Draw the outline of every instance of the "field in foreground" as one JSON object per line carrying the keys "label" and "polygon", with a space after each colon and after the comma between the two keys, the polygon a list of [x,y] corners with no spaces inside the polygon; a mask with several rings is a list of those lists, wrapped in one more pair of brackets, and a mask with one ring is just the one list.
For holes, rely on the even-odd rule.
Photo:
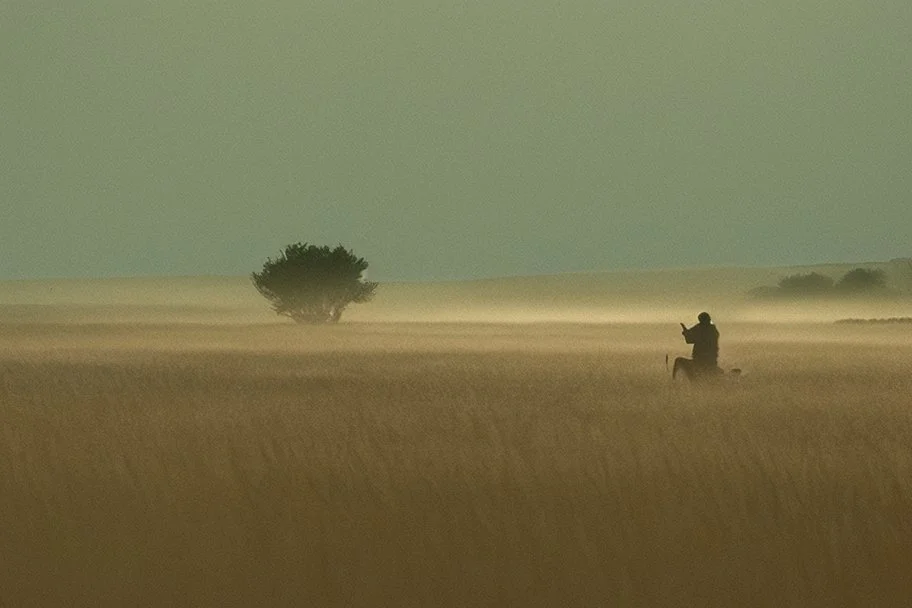
{"label": "field in foreground", "polygon": [[722,327],[724,364],[746,368],[742,380],[700,387],[669,381],[663,357],[685,353],[675,325],[346,324],[331,329],[271,325],[67,324],[3,323],[0,338],[0,605],[597,606],[773,606],[906,605],[912,594],[908,566],[912,561],[912,327],[732,324]]}

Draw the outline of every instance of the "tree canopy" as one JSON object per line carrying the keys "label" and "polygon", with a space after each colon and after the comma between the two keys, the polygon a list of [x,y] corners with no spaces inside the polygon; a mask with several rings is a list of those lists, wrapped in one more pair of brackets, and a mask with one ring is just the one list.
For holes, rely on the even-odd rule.
{"label": "tree canopy", "polygon": [[781,297],[789,298],[819,296],[834,297],[860,295],[888,295],[892,293],[887,287],[887,279],[886,274],[883,270],[858,267],[848,271],[837,281],[828,276],[816,272],[788,275],[779,280],[776,287],[760,287],[750,290],[750,295],[760,298]]}
{"label": "tree canopy", "polygon": [[268,258],[261,271],[252,273],[251,278],[256,288],[271,304],[276,313],[290,318],[299,323],[321,324],[338,322],[343,312],[349,304],[367,302],[374,296],[378,283],[363,280],[362,276],[369,263],[341,245],[332,248],[300,242],[285,247],[276,258]]}
{"label": "tree canopy", "polygon": [[783,278],[778,282],[778,288],[784,292],[808,294],[809,293],[822,293],[827,291],[833,287],[834,283],[833,278],[814,272],[806,274],[797,274],[788,276]]}
{"label": "tree canopy", "polygon": [[886,288],[886,278],[885,274],[882,270],[878,270],[862,268],[855,268],[844,275],[836,284],[836,288],[845,292],[862,292],[882,290]]}

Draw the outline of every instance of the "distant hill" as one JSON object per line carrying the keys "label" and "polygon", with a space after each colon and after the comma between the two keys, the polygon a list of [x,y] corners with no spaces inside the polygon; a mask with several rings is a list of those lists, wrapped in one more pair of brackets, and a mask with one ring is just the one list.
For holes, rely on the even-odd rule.
{"label": "distant hill", "polygon": [[[781,267],[737,267],[636,270],[511,277],[447,282],[383,282],[373,303],[352,306],[342,322],[409,321],[570,321],[574,322],[689,321],[701,310],[710,310],[719,319],[755,321],[784,319],[833,320],[844,318],[902,317],[910,315],[910,296],[883,302],[788,303],[760,303],[746,296],[751,289],[764,285],[775,285],[782,276],[815,272],[836,278],[856,267],[884,270],[890,286],[899,293],[912,294],[912,259],[899,259],[886,262],[851,263]],[[245,276],[206,276],[71,280],[33,280],[0,282],[0,320],[161,322],[166,321],[207,322],[286,322],[273,314]]]}

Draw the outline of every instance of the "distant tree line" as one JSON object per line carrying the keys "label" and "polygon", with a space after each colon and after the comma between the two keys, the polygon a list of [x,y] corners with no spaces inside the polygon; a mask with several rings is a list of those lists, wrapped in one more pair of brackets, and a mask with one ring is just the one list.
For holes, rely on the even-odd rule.
{"label": "distant tree line", "polygon": [[825,296],[866,295],[884,295],[888,292],[885,272],[877,269],[856,268],[847,272],[837,280],[830,277],[816,272],[789,275],[780,279],[775,287],[765,286],[751,290],[750,295],[757,297],[802,297]]}

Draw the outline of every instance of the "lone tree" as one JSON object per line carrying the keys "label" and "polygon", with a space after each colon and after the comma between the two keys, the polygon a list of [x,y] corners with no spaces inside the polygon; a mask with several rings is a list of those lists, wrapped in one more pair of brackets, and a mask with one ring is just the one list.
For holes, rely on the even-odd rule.
{"label": "lone tree", "polygon": [[268,258],[261,271],[252,273],[251,277],[255,287],[271,304],[277,314],[287,316],[299,323],[321,324],[338,322],[345,308],[351,303],[369,302],[379,284],[362,280],[362,275],[369,263],[341,245],[332,249],[303,242],[286,246],[277,258]]}

